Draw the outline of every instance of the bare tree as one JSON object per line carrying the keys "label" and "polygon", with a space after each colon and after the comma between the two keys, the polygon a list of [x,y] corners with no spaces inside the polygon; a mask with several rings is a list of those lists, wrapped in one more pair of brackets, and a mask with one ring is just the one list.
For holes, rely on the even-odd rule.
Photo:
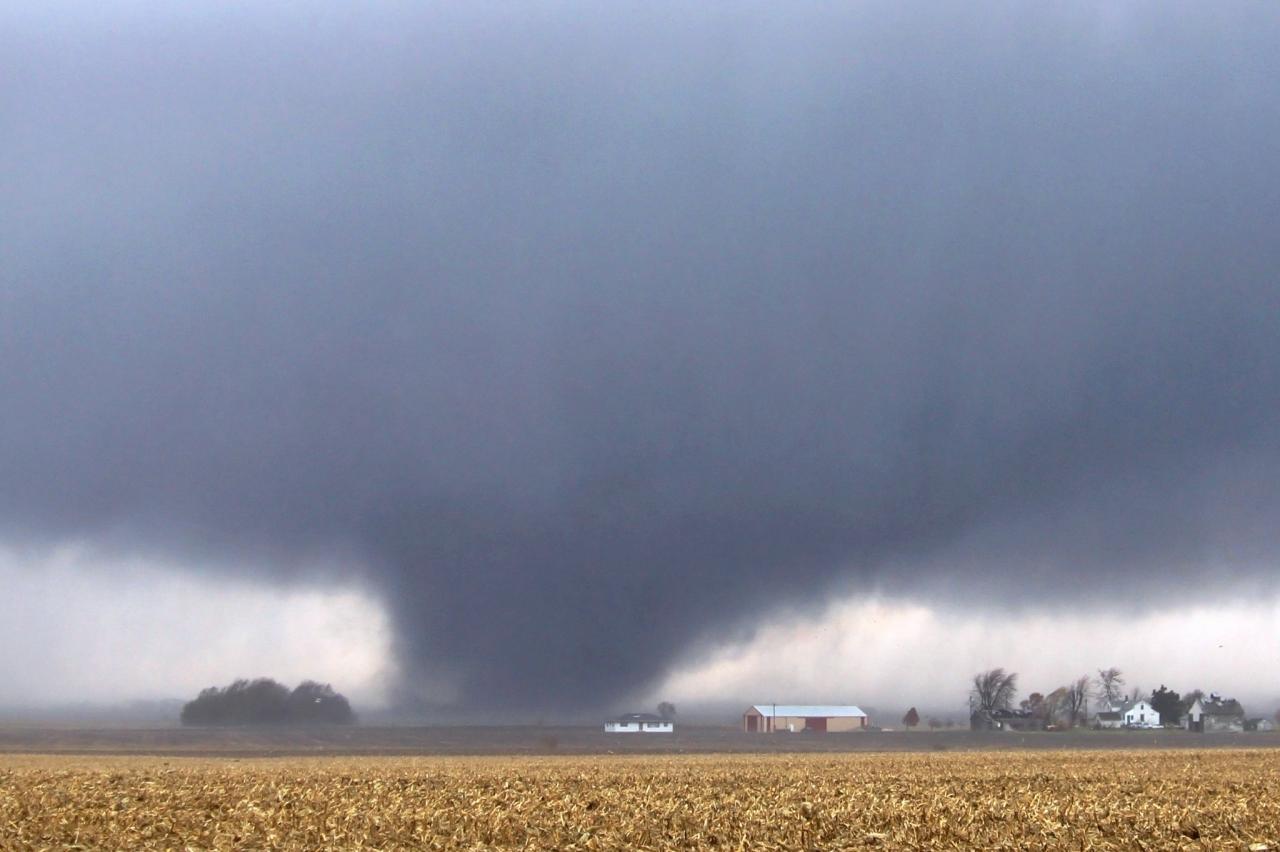
{"label": "bare tree", "polygon": [[974,674],[973,687],[970,694],[970,704],[974,711],[990,713],[996,710],[1009,710],[1016,692],[1017,673],[1012,672],[1006,673],[1002,667]]}
{"label": "bare tree", "polygon": [[1087,675],[1083,675],[1066,687],[1063,710],[1069,726],[1075,726],[1086,722],[1088,707],[1087,703],[1090,686],[1090,679]]}
{"label": "bare tree", "polygon": [[1125,683],[1121,669],[1114,667],[1098,670],[1098,676],[1094,679],[1095,691],[1095,696],[1100,704],[1108,709],[1113,708],[1119,704],[1123,696],[1123,687]]}
{"label": "bare tree", "polygon": [[662,701],[657,705],[658,715],[665,719],[673,719],[676,715],[676,708],[674,704],[666,701]]}

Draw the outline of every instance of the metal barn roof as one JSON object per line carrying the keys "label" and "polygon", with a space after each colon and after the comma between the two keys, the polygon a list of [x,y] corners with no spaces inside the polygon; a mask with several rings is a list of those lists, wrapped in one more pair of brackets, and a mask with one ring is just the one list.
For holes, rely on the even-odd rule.
{"label": "metal barn roof", "polygon": [[759,704],[752,707],[764,717],[865,717],[868,715],[855,705],[809,705]]}

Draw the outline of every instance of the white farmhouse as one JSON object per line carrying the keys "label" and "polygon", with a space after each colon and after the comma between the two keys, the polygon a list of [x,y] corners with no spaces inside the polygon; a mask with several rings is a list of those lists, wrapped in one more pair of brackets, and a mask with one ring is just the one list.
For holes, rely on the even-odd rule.
{"label": "white farmhouse", "polygon": [[1145,700],[1138,701],[1126,704],[1122,712],[1124,727],[1152,728],[1160,726],[1160,714]]}
{"label": "white farmhouse", "polygon": [[656,715],[644,713],[633,713],[624,715],[605,721],[604,728],[605,733],[674,733],[674,721]]}

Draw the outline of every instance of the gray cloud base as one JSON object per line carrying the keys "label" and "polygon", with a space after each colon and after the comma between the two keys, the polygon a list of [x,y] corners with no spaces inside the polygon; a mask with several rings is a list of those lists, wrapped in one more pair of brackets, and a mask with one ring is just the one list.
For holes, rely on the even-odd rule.
{"label": "gray cloud base", "polygon": [[3,191],[0,195],[0,530],[9,541],[87,540],[173,555],[193,567],[248,561],[285,580],[318,554],[349,553],[392,612],[406,692],[427,672],[456,678],[463,703],[510,709],[605,703],[658,678],[679,654],[781,604],[814,601],[847,579],[1046,602],[1210,565],[1266,578],[1274,570],[1280,359],[1277,265],[1280,14],[1262,4],[1114,4],[1012,13],[1001,4],[867,4],[848,10],[646,4],[643,10],[568,5],[537,11],[482,6],[420,15],[388,7],[257,12],[220,7],[119,7],[78,16],[10,12],[0,32]]}

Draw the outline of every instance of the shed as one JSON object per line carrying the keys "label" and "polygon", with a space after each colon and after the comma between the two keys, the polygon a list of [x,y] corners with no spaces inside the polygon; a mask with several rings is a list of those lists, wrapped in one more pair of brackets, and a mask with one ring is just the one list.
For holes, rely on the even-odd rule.
{"label": "shed", "polygon": [[1124,722],[1122,713],[1117,710],[1107,710],[1098,712],[1095,716],[1095,727],[1107,729],[1117,729],[1123,726]]}
{"label": "shed", "polygon": [[807,705],[761,704],[751,706],[743,713],[743,729],[747,732],[774,732],[778,731],[819,733],[864,730],[869,724],[867,714],[855,705]]}

